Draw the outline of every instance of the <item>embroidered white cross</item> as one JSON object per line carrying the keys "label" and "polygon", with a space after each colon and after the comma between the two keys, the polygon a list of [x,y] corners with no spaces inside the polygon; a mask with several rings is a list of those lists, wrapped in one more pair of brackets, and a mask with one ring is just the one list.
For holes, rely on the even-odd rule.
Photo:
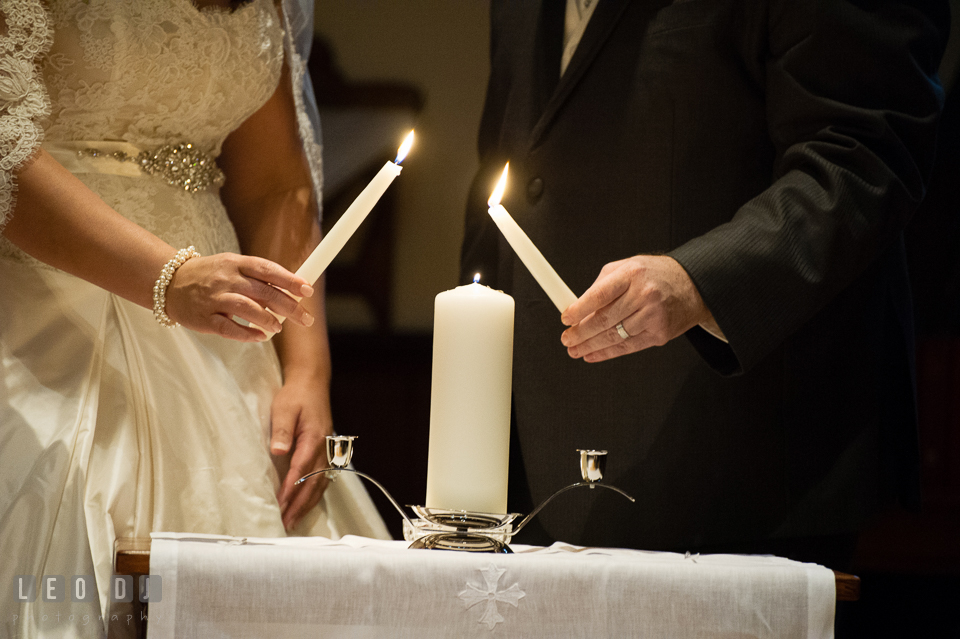
{"label": "embroidered white cross", "polygon": [[487,568],[480,570],[486,586],[482,588],[470,583],[466,583],[467,589],[460,592],[458,596],[464,601],[465,610],[481,603],[487,604],[478,622],[492,631],[499,623],[504,621],[497,608],[497,602],[503,602],[518,608],[519,600],[526,595],[519,587],[517,583],[502,591],[498,591],[498,584],[501,576],[507,571],[491,563]]}

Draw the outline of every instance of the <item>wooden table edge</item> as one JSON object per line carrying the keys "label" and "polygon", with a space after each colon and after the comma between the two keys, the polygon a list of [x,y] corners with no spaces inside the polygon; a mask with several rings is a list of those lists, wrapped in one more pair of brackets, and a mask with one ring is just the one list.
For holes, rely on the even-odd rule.
{"label": "wooden table edge", "polygon": [[860,597],[860,591],[861,581],[858,576],[833,570],[835,576],[836,590],[836,597],[837,601],[858,601]]}

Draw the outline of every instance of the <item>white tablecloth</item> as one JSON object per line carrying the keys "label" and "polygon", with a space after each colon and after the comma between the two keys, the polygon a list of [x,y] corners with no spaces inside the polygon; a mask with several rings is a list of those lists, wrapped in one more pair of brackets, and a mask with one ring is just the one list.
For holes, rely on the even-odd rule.
{"label": "white tablecloth", "polygon": [[512,555],[406,549],[406,543],[348,537],[336,542],[319,538],[255,539],[154,533],[149,572],[162,578],[162,600],[149,604],[149,639],[212,637],[420,637],[602,637],[817,638],[833,636],[835,577],[829,569],[775,557],[717,555],[685,557],[679,554],[578,547],[558,543],[548,548],[514,546]]}

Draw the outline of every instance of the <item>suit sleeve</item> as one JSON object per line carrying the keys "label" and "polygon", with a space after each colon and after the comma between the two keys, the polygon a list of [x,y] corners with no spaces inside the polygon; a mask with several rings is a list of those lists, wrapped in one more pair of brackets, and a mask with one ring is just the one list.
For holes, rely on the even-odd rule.
{"label": "suit sleeve", "polygon": [[918,0],[911,2],[824,0],[771,2],[765,81],[769,133],[778,153],[771,187],[739,209],[731,221],[678,247],[671,254],[688,272],[730,343],[724,346],[697,328],[687,335],[708,363],[724,374],[736,374],[751,368],[824,307],[900,237],[903,229],[923,195],[933,162],[936,123],[944,96],[935,73],[945,41],[949,17],[945,2]]}

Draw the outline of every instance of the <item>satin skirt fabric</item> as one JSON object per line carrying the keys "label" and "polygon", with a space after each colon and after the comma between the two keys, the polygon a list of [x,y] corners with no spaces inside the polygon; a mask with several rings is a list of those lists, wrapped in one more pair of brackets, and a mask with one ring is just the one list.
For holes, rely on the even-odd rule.
{"label": "satin skirt fabric", "polygon": [[[181,328],[169,330],[156,323],[151,312],[59,271],[0,257],[0,578],[5,590],[21,576],[63,575],[69,585],[72,575],[96,575],[95,603],[49,602],[18,603],[9,595],[0,599],[0,626],[14,636],[99,636],[105,627],[97,618],[110,612],[108,592],[116,538],[148,538],[151,531],[195,532],[264,537],[285,536],[276,497],[278,473],[268,451],[270,404],[282,378],[272,344],[243,344]],[[356,476],[344,473],[295,532],[337,538],[345,534],[390,538],[372,503]]]}

